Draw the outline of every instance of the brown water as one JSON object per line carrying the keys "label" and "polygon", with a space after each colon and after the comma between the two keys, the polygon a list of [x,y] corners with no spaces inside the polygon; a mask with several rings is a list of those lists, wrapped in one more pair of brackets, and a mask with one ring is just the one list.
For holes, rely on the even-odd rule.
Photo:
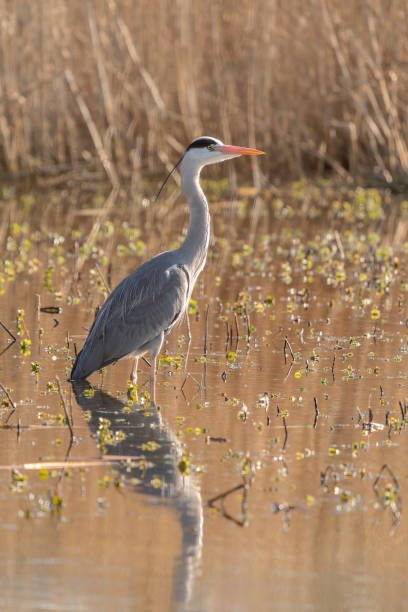
{"label": "brown water", "polygon": [[[5,236],[11,236],[1,256],[4,293],[0,297],[1,320],[18,339],[0,358],[0,381],[10,398],[0,389],[3,405],[0,453],[1,608],[5,610],[186,610],[190,611],[305,610],[374,611],[406,609],[407,522],[405,515],[408,445],[406,428],[407,374],[406,223],[398,202],[383,203],[375,215],[369,204],[358,205],[362,194],[325,192],[320,198],[308,190],[271,201],[268,195],[254,207],[226,203],[213,209],[214,238],[206,268],[196,287],[190,321],[192,340],[186,364],[187,327],[184,322],[169,335],[158,370],[157,407],[151,407],[143,392],[148,389],[148,365],[140,363],[139,403],[128,395],[127,381],[132,362],[125,360],[90,378],[93,388],[66,382],[75,345],[79,348],[105,291],[100,273],[113,284],[156,250],[170,246],[185,224],[183,207],[150,209],[127,220],[142,233],[120,230],[121,219],[129,214],[120,206],[108,216],[114,225],[104,224],[78,281],[75,277],[80,253],[95,218],[87,211],[79,216],[47,194],[41,219],[24,211],[24,201],[2,201]],[[35,313],[36,293],[44,306],[61,306],[61,314]],[[9,343],[7,332],[0,328],[0,351]],[[139,252],[118,255],[117,243]],[[16,321],[17,309],[24,309],[19,332]],[[104,252],[114,264],[110,272],[103,257]],[[24,356],[20,342],[31,339]],[[70,232],[83,227],[82,237]],[[72,424],[72,441],[65,410]],[[10,265],[17,269],[13,280]]]}

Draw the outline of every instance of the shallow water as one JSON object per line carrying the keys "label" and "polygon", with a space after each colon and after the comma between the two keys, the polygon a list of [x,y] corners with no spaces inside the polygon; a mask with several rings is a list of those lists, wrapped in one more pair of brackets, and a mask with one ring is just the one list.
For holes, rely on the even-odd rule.
{"label": "shallow water", "polygon": [[[83,247],[95,218],[88,212],[77,216],[58,199],[55,212],[47,195],[47,214],[41,219],[24,215],[24,202],[16,201],[4,236],[11,236],[2,255],[3,293],[0,297],[1,320],[17,339],[0,357],[0,399],[3,403],[0,452],[1,608],[13,610],[285,610],[405,610],[407,525],[405,517],[406,483],[407,323],[405,221],[384,199],[377,217],[352,200],[354,218],[345,204],[354,194],[325,192],[321,205],[313,190],[258,202],[255,215],[249,196],[246,213],[241,202],[213,207],[214,236],[207,265],[195,289],[189,316],[192,340],[187,358],[187,326],[185,321],[168,336],[158,371],[157,408],[148,405],[148,365],[140,362],[138,400],[127,388],[131,362],[126,359],[89,378],[91,385],[67,383],[75,343],[79,349],[93,318],[94,307],[105,298],[104,282],[113,285],[143,260],[180,237],[185,218],[177,206],[144,211],[130,219],[120,206],[108,216],[113,225],[104,222],[78,280],[75,276]],[[36,313],[36,293],[42,306],[60,306],[62,313]],[[144,232],[121,230],[121,217]],[[8,333],[0,329],[0,351],[8,345]],[[110,272],[104,254],[114,263]],[[71,233],[83,227],[82,237]]]}

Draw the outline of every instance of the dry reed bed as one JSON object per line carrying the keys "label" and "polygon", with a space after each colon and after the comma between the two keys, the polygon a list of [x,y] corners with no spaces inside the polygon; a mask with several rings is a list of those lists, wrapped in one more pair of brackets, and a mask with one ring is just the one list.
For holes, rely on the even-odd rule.
{"label": "dry reed bed", "polygon": [[7,173],[52,171],[81,166],[93,170],[101,163],[113,186],[133,171],[137,181],[140,168],[159,169],[170,164],[191,138],[206,133],[240,144],[256,145],[270,152],[262,168],[284,177],[330,168],[342,176],[368,174],[387,180],[403,176],[408,169],[407,131],[408,73],[408,6],[405,0],[289,0],[137,0],[18,0],[14,2],[0,0],[0,167]]}

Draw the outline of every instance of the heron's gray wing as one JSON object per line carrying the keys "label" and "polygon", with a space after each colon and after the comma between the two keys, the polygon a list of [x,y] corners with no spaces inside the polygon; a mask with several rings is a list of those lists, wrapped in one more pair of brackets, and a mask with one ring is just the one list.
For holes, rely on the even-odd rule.
{"label": "heron's gray wing", "polygon": [[127,355],[140,350],[147,350],[149,343],[162,333],[167,333],[182,314],[187,304],[190,288],[190,282],[188,272],[184,266],[176,264],[168,267],[159,266],[153,267],[148,266],[139,268],[120,283],[105,302],[96,318],[83,348],[79,354],[72,370],[71,379],[85,378],[94,371],[103,367]]}

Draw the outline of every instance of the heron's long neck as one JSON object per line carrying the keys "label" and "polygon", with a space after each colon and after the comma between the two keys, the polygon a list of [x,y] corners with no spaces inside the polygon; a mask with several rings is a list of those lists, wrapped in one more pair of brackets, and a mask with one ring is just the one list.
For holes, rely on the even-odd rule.
{"label": "heron's long neck", "polygon": [[187,199],[190,211],[190,217],[188,230],[186,238],[179,251],[183,258],[183,262],[191,268],[194,276],[198,275],[205,263],[209,243],[210,231],[210,217],[207,201],[199,183],[199,177],[201,168],[197,167],[187,160],[183,160],[181,169],[182,187]]}

